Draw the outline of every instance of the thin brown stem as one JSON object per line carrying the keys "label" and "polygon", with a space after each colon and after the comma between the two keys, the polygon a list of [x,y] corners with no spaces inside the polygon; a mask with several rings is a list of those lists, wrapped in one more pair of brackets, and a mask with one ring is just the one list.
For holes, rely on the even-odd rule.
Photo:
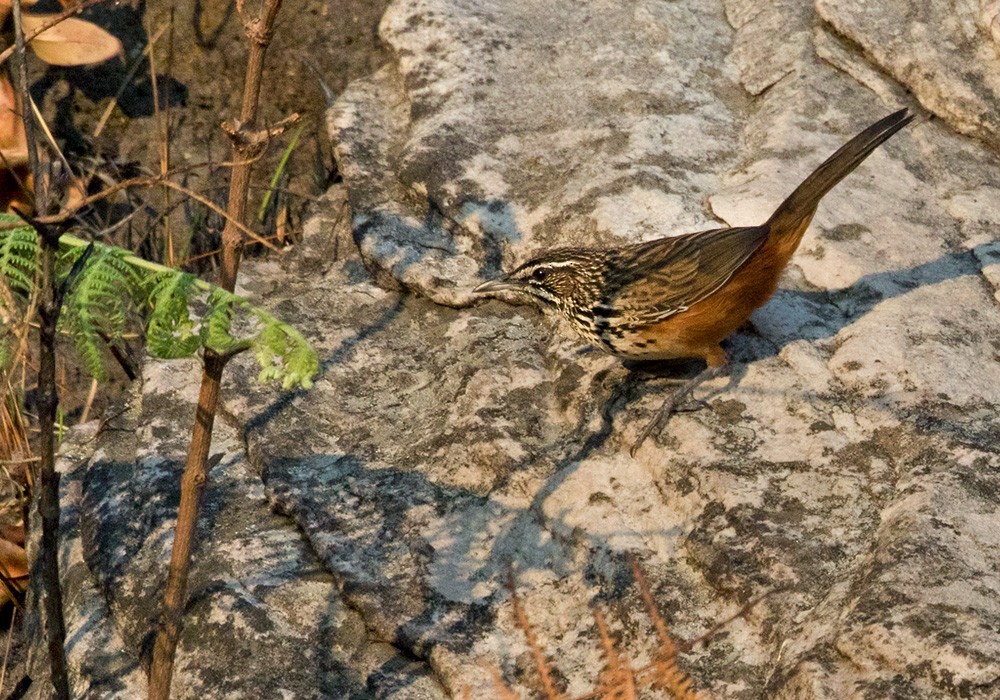
{"label": "thin brown stem", "polygon": [[[150,700],[168,700],[176,650],[181,631],[191,554],[194,544],[202,497],[209,474],[208,455],[222,374],[229,358],[207,350],[195,425],[181,486],[181,499],[161,620],[154,645],[148,696]],[[234,290],[247,229],[245,225],[249,184],[252,165],[263,150],[267,140],[252,132],[256,120],[263,63],[276,15],[282,0],[263,0],[258,17],[244,21],[250,46],[241,111],[237,125],[226,129],[232,140],[235,164],[232,171],[223,240],[221,286],[230,292]],[[167,180],[163,183],[176,189],[180,187]]]}
{"label": "thin brown stem", "polygon": [[[134,187],[144,187],[159,185],[175,190],[202,204],[215,213],[223,217],[239,231],[245,234],[255,242],[275,251],[280,250],[267,240],[238,221],[233,222],[230,218],[231,214],[206,198],[178,183],[160,176],[142,176],[128,179],[117,183],[95,194],[80,200],[74,208],[55,215],[40,217],[36,220],[43,224],[58,224],[68,221],[74,217],[75,212],[82,208],[103,200],[120,191]],[[0,231],[5,227],[0,226]],[[206,164],[198,164],[202,167]],[[8,227],[13,228],[15,224]]]}
{"label": "thin brown stem", "polygon": [[26,43],[21,12],[22,6],[20,0],[13,0],[12,6],[15,30],[15,47],[17,54],[16,71],[20,101],[20,109],[25,128],[27,151],[29,167],[34,183],[34,206],[36,213],[40,214],[44,213],[45,195],[42,185],[41,171],[35,133],[36,127],[30,106],[30,93],[28,87],[26,49]]}
{"label": "thin brown stem", "polygon": [[[57,326],[62,304],[62,291],[56,278],[55,263],[58,250],[59,232],[40,226],[38,230],[42,244],[41,297],[39,308],[39,368],[37,397],[39,428],[39,457],[36,503],[42,526],[42,536],[38,555],[40,559],[38,588],[44,615],[44,624],[54,699],[68,700],[69,694],[65,649],[65,630],[58,562],[58,533],[60,514],[59,493],[59,475],[55,470],[55,431],[58,403],[56,380],[56,348]],[[16,69],[27,142],[29,163],[34,183],[34,204],[36,212],[44,213],[47,206],[35,135],[35,124],[30,106],[25,49],[25,40],[20,0],[13,0],[12,7],[15,27]]]}
{"label": "thin brown stem", "polygon": [[203,493],[208,478],[207,465],[222,373],[228,358],[206,351],[204,369],[192,437],[181,483],[181,496],[169,570],[167,587],[161,613],[159,631],[155,640],[149,686],[149,700],[167,700],[171,683],[175,652],[182,625],[190,558],[194,542]]}
{"label": "thin brown stem", "polygon": [[[242,231],[233,223],[245,221],[252,163],[256,154],[249,140],[232,136],[235,161],[248,161],[245,165],[236,165],[232,168],[228,201],[229,217],[222,232],[223,249],[220,285],[229,292],[234,290],[245,240]],[[265,55],[270,42],[274,21],[281,4],[281,0],[264,0],[258,17],[246,20],[245,27],[250,46],[241,110],[238,120],[238,133],[247,134],[255,128],[258,114],[259,95]],[[241,16],[244,7],[240,4]]]}

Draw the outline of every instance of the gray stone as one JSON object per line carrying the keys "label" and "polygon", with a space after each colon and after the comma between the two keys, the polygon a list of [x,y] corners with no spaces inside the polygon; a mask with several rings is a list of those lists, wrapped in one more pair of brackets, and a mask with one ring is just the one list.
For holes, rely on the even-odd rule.
{"label": "gray stone", "polygon": [[975,135],[998,147],[1000,143],[1000,71],[998,4],[989,0],[967,0],[963,2],[911,2],[907,0],[817,0],[816,6],[822,18],[839,33],[862,48],[867,56],[912,92],[926,108],[943,118],[960,132]]}
{"label": "gray stone", "polygon": [[[994,408],[1000,403],[1000,315],[997,311],[996,154],[938,124],[919,122],[887,144],[826,199],[791,268],[781,291],[728,346],[739,363],[734,381],[711,391],[712,411],[675,416],[658,445],[645,445],[634,462],[623,455],[663,388],[641,385],[612,359],[579,351],[561,327],[533,360],[519,343],[499,338],[476,313],[463,322],[458,348],[440,346],[432,318],[389,324],[383,341],[365,336],[362,367],[376,367],[377,399],[360,414],[342,401],[317,403],[338,417],[325,419],[341,453],[370,454],[376,461],[452,484],[457,477],[481,493],[466,455],[504,455],[511,424],[527,457],[515,473],[536,486],[519,486],[520,506],[535,513],[524,553],[550,534],[566,549],[543,570],[588,572],[559,597],[544,572],[523,585],[551,639],[576,639],[553,650],[580,693],[597,643],[581,598],[603,595],[620,576],[614,554],[642,552],[678,628],[691,637],[761,590],[790,584],[780,604],[768,603],[715,650],[690,660],[718,697],[882,697],[897,688],[907,697],[992,696],[1000,668],[994,660],[1000,639],[975,621],[997,618],[996,542],[968,512],[997,514]],[[758,223],[819,162],[862,127],[908,100],[905,87],[964,132],[971,128],[925,96],[911,78],[922,60],[938,61],[929,80],[965,65],[963,79],[988,81],[989,62],[977,63],[989,37],[970,35],[953,56],[916,57],[899,85],[886,58],[858,52],[842,6],[873,15],[863,32],[897,32],[890,44],[903,60],[925,44],[900,40],[922,30],[914,17],[949,12],[946,3],[925,3],[903,18],[885,3],[821,2],[821,17],[803,3],[725,1],[731,34],[704,3],[575,4],[571,7],[506,2],[471,8],[456,2],[396,3],[383,22],[383,35],[398,57],[370,83],[355,83],[330,116],[357,218],[355,232],[368,265],[441,303],[460,305],[476,279],[556,244],[604,245],[696,229],[718,219],[733,226]],[[371,251],[390,244],[422,256],[387,224],[371,226],[369,189],[388,182],[414,193],[452,223],[462,221],[462,198],[495,199],[497,211],[513,211],[519,236],[478,235],[484,246],[499,239],[499,254],[487,259],[471,244],[450,249],[457,292],[429,276],[441,263],[409,265],[405,279]],[[469,423],[471,407],[447,388],[465,374],[485,425],[464,426],[456,448],[453,426]],[[386,108],[360,98],[376,86],[395,96],[391,135],[359,125],[385,122]],[[503,480],[482,506],[462,505],[461,524],[483,522],[475,513],[513,501]],[[468,551],[413,544],[410,549],[453,569]],[[401,357],[436,376],[438,388],[394,374]],[[422,235],[446,241],[478,233],[471,224],[460,230],[425,225]],[[511,365],[531,386],[531,401],[513,405]],[[358,163],[351,150],[366,137],[384,145],[378,157]],[[359,387],[332,365],[325,380],[351,394]],[[416,426],[430,421],[437,450],[422,452]],[[437,591],[432,564],[412,563],[415,578]],[[431,543],[440,526],[415,519],[409,529]],[[991,140],[988,110],[962,106],[982,119],[974,133]],[[624,150],[589,136],[606,127],[629,145]],[[388,560],[386,553],[359,543],[358,561]],[[644,96],[652,110],[637,117],[626,95]],[[636,137],[651,122],[667,125],[657,139]],[[520,186],[541,170],[523,164],[544,165],[545,186]],[[477,102],[470,97],[486,72],[493,81]],[[558,136],[571,129],[580,136],[568,150]],[[438,512],[462,501],[435,495]],[[508,462],[491,457],[481,479]],[[485,551],[511,548],[501,533]],[[537,58],[549,46],[561,48],[554,61]],[[446,421],[437,416],[454,404],[462,408]],[[398,331],[403,326],[421,331],[410,341]],[[578,29],[583,17],[594,23],[595,34]],[[933,41],[948,42],[953,21]],[[503,364],[494,368],[498,342],[503,344]],[[958,91],[950,77],[937,90]],[[605,97],[622,85],[617,102]]]}
{"label": "gray stone", "polygon": [[[280,262],[247,262],[243,291],[301,329],[321,351],[322,371],[312,391],[288,393],[257,386],[249,358],[239,358],[227,376],[219,448],[227,454],[213,479],[195,580],[207,591],[219,570],[249,577],[241,561],[279,570],[303,619],[287,632],[336,683],[426,697],[444,694],[495,697],[494,670],[522,694],[538,684],[506,585],[510,575],[561,687],[571,696],[592,692],[603,662],[591,605],[606,611],[620,648],[639,667],[656,653],[655,634],[632,577],[629,556],[639,559],[674,637],[694,640],[731,615],[743,613],[681,659],[697,686],[720,698],[995,698],[1000,684],[1000,423],[1000,270],[998,157],[988,144],[956,133],[949,122],[920,119],[887,143],[826,198],[774,298],[726,343],[735,371],[697,392],[709,408],[677,415],[631,459],[627,450],[677,377],[698,369],[687,364],[641,369],[582,346],[558,320],[494,301],[468,309],[470,286],[547,246],[637,240],[715,225],[759,224],[803,177],[858,130],[912,99],[896,79],[823,20],[850,3],[823,1],[822,18],[808,5],[779,1],[569,2],[397,0],[381,27],[396,60],[346,91],[330,114],[360,256],[346,255],[333,209],[315,220],[309,242]],[[127,470],[91,465],[82,497],[83,552],[126,649],[140,647],[166,554],[173,461],[187,430],[162,380],[144,389],[142,438],[125,433]],[[182,668],[199,688],[198,667],[216,668],[192,635],[205,628],[228,639],[237,624],[267,624],[251,602],[278,595],[251,575],[252,583],[227,583],[197,604]],[[259,509],[263,498],[299,526],[310,548],[293,538],[286,521]],[[312,575],[320,579],[328,609],[302,592]],[[268,549],[272,531],[299,544]],[[339,656],[323,634],[349,638]],[[124,570],[144,572],[150,587],[134,584]],[[748,609],[743,605],[768,591],[780,591]]]}
{"label": "gray stone", "polygon": [[[438,686],[419,665],[401,656],[392,646],[369,639],[362,618],[343,605],[335,582],[290,521],[271,512],[260,479],[250,471],[238,432],[217,419],[212,450],[222,458],[212,473],[200,519],[200,542],[193,559],[186,616],[176,662],[171,698],[283,698],[429,698],[441,696]],[[197,362],[150,363],[144,377],[144,389],[129,409],[102,427],[99,436],[79,431],[62,457],[62,572],[67,612],[67,647],[74,697],[145,697],[148,665],[169,559],[187,437],[186,418],[193,415],[201,369]],[[32,691],[35,697],[48,697],[45,655],[36,652]]]}
{"label": "gray stone", "polygon": [[555,244],[594,244],[656,236],[663,228],[698,227],[712,221],[690,191],[709,191],[718,165],[732,156],[739,124],[734,113],[748,102],[725,58],[731,36],[721,6],[658,2],[455,2],[393,3],[381,24],[382,37],[399,59],[369,81],[355,82],[331,111],[330,123],[355,216],[355,234],[365,260],[382,280],[386,275],[442,304],[468,305],[473,283],[540,249]]}

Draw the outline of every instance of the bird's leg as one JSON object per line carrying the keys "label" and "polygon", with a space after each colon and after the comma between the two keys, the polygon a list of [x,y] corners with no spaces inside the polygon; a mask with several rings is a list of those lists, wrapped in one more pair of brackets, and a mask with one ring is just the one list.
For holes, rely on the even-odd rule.
{"label": "bird's leg", "polygon": [[703,383],[729,373],[729,366],[723,354],[720,362],[717,354],[707,358],[708,366],[697,375],[672,392],[657,411],[654,416],[644,428],[630,450],[630,456],[634,457],[638,449],[650,435],[661,431],[672,414],[685,410],[681,408],[682,403],[691,393],[695,389]]}

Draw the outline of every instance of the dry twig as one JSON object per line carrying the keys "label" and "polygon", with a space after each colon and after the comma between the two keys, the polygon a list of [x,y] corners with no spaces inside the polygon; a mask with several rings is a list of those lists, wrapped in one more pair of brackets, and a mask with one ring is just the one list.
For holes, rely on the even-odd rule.
{"label": "dry twig", "polygon": [[540,677],[540,685],[546,700],[553,700],[563,697],[556,689],[552,680],[552,672],[522,605],[516,590],[513,572],[511,569],[508,573],[508,587],[515,618],[515,623],[525,636],[527,644]]}

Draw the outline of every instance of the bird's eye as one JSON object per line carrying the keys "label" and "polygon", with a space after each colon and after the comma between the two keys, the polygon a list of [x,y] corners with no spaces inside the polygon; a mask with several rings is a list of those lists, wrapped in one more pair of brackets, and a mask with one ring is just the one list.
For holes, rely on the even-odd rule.
{"label": "bird's eye", "polygon": [[532,278],[536,281],[542,281],[546,278],[548,274],[548,270],[544,268],[536,268],[532,273]]}

